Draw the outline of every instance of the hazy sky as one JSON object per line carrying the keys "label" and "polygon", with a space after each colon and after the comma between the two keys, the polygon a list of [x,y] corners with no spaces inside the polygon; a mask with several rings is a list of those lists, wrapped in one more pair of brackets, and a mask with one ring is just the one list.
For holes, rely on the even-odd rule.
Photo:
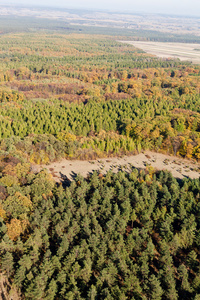
{"label": "hazy sky", "polygon": [[9,1],[4,0],[0,0],[0,4],[11,3],[15,4],[19,4],[47,6],[53,6],[70,8],[101,9],[116,10],[136,12],[162,13],[165,13],[192,15],[200,16],[200,0],[7,0]]}

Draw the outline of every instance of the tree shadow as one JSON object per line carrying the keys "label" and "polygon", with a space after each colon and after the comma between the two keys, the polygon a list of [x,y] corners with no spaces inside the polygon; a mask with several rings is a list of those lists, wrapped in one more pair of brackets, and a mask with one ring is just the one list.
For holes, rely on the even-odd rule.
{"label": "tree shadow", "polygon": [[0,295],[2,300],[6,300],[6,295],[5,297],[3,290]]}
{"label": "tree shadow", "polygon": [[[59,172],[61,180],[61,181],[63,188],[69,187],[71,183],[71,180],[65,175],[63,173]],[[74,181],[74,178],[73,179]]]}

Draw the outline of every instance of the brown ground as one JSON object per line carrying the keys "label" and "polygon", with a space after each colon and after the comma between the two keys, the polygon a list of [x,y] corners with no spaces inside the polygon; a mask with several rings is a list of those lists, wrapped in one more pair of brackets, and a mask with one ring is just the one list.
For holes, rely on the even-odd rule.
{"label": "brown ground", "polygon": [[159,170],[167,170],[171,172],[174,177],[179,178],[189,177],[190,178],[199,178],[200,174],[200,164],[194,161],[187,160],[176,157],[163,154],[146,151],[137,155],[127,156],[122,157],[124,158],[107,158],[95,160],[88,161],[72,160],[67,160],[65,159],[59,162],[55,162],[50,164],[46,166],[40,166],[46,168],[47,168],[57,182],[61,181],[63,179],[73,180],[73,179],[76,174],[80,174],[85,177],[90,173],[96,170],[103,174],[104,174],[109,170],[116,172],[119,170],[130,172],[133,167],[138,168],[146,168],[147,166],[151,166]]}

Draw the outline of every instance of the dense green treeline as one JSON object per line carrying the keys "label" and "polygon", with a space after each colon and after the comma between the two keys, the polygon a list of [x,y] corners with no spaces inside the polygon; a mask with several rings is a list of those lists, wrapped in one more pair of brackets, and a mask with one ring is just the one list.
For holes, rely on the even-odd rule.
{"label": "dense green treeline", "polygon": [[56,137],[50,134],[32,134],[22,139],[22,138],[13,136],[13,137],[2,140],[0,144],[0,151],[6,151],[13,154],[19,156],[23,155],[29,162],[40,164],[47,164],[50,162],[56,161],[62,158],[87,160],[88,159],[94,159],[100,157],[115,156],[117,155],[132,154],[136,152],[136,147],[132,138],[120,135],[113,131],[109,132],[102,131],[97,135],[92,134],[87,137],[78,137],[68,132],[62,131]]}
{"label": "dense green treeline", "polygon": [[[94,157],[107,155],[124,153],[142,149],[161,150],[175,155],[178,154],[184,157],[200,159],[200,116],[198,111],[199,105],[199,97],[195,96],[188,96],[178,104],[175,100],[168,102],[152,98],[151,100],[139,98],[139,99],[116,100],[101,102],[89,101],[86,105],[82,104],[70,104],[66,102],[55,100],[50,102],[45,100],[37,101],[24,101],[18,104],[19,110],[12,104],[2,103],[0,109],[1,118],[0,121],[0,132],[2,140],[2,145],[4,145],[4,139],[14,136],[19,137],[15,139],[14,145],[17,145],[20,139],[24,140],[25,149],[31,148],[28,152],[30,156],[35,147],[30,147],[29,142],[33,144],[38,135],[51,135],[50,143],[47,136],[44,140],[48,141],[48,146],[43,149],[49,158],[50,149],[53,147],[53,138],[63,142],[62,149],[62,157],[66,155],[78,158],[80,153],[79,149],[93,149]],[[53,157],[60,157],[60,150],[56,147],[53,151],[58,151],[58,154],[54,153]],[[36,147],[34,152],[41,148]],[[84,158],[84,155],[79,156]]]}
{"label": "dense green treeline", "polygon": [[[168,172],[140,171],[135,170],[129,175],[122,172],[115,174],[109,172],[103,177],[95,173],[87,180],[79,176],[65,191],[61,186],[57,187],[44,171],[35,174],[31,172],[28,164],[21,163],[11,157],[1,157],[2,176],[0,180],[0,210],[1,220],[0,224],[1,240],[0,245],[1,269],[11,281],[12,290],[19,289],[22,299],[158,299],[198,299],[200,292],[199,253],[199,235],[200,231],[199,214],[199,206],[200,184],[199,179],[193,180],[185,179],[179,182]],[[13,181],[7,179],[13,177]]]}

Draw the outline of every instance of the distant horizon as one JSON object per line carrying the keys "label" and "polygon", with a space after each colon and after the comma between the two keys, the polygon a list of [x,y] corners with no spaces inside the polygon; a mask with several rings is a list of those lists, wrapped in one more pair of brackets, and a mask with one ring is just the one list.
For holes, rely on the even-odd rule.
{"label": "distant horizon", "polygon": [[[47,8],[62,9],[68,9],[96,11],[101,11],[113,13],[148,14],[168,15],[172,16],[183,17],[181,16],[190,17],[195,17],[200,18],[200,1],[194,0],[189,1],[189,0],[174,0],[163,1],[168,3],[160,5],[159,0],[152,0],[150,7],[147,0],[142,1],[143,5],[139,4],[129,0],[124,0],[123,3],[124,3],[123,8],[120,0],[114,3],[113,4],[114,0],[102,0],[100,5],[99,3],[95,4],[93,1],[89,0],[83,2],[79,0],[74,0],[72,5],[61,0],[58,0],[55,5],[55,2],[51,0],[47,1],[47,0],[43,1],[35,0],[33,3],[32,0],[27,4],[25,0],[17,1],[19,0],[14,0],[0,3],[0,5],[9,5],[31,7]],[[186,9],[188,4],[190,8]],[[195,11],[192,10],[195,5]],[[169,6],[171,2],[172,6]],[[165,5],[168,7],[166,9]],[[194,2],[194,4],[190,4]]]}

